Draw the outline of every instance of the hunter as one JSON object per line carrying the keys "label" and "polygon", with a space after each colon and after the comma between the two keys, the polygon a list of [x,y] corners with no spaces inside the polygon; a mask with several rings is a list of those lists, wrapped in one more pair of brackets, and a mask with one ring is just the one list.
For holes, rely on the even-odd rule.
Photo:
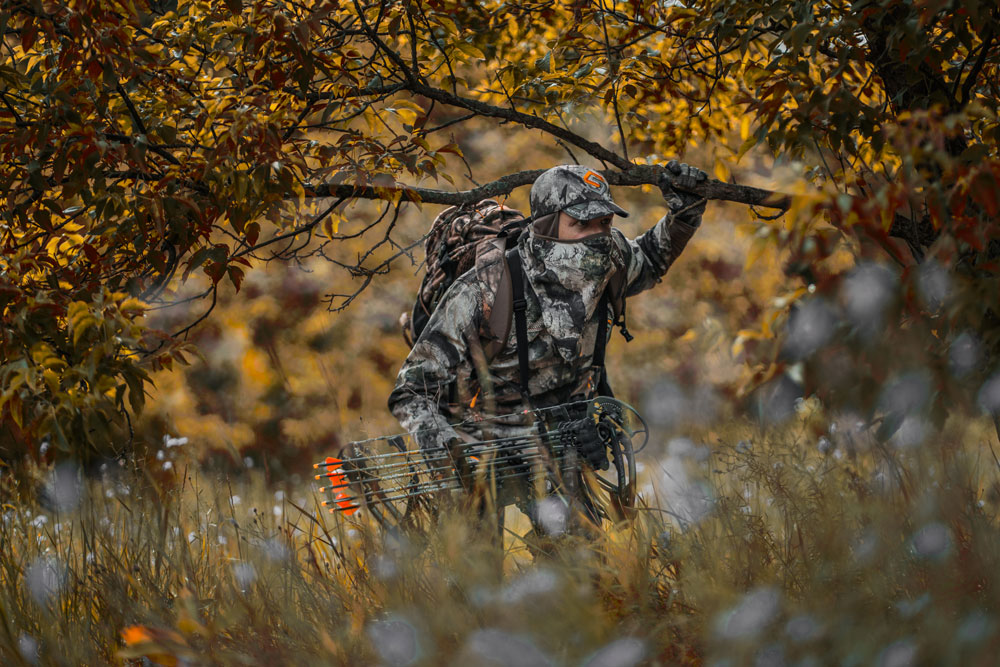
{"label": "hunter", "polygon": [[[668,210],[655,225],[633,241],[611,225],[615,215],[627,217],[628,213],[614,202],[606,178],[585,166],[561,165],[543,172],[530,190],[530,222],[514,248],[505,255],[502,249],[477,259],[475,267],[458,277],[447,289],[403,364],[388,402],[391,411],[425,451],[466,442],[524,434],[532,425],[521,422],[490,424],[490,432],[484,434],[481,417],[523,412],[524,407],[542,408],[590,398],[608,388],[603,366],[603,345],[597,345],[599,331],[610,337],[609,319],[620,326],[624,335],[624,298],[655,286],[675,261],[701,223],[706,200],[686,192],[708,177],[702,170],[673,161],[668,166],[677,189],[672,188],[665,177],[660,185]],[[501,291],[508,290],[518,262],[523,286],[522,308],[526,323],[526,354],[519,350],[517,327],[508,325],[509,335],[497,337],[488,325]],[[594,467],[607,467],[603,452],[581,452]]]}

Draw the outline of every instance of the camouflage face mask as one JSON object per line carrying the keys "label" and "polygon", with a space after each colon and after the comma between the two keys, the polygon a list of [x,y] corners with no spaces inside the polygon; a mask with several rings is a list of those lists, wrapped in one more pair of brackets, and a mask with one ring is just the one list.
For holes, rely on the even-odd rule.
{"label": "camouflage face mask", "polygon": [[604,234],[592,236],[573,243],[566,243],[539,237],[531,231],[520,243],[526,276],[539,300],[543,325],[555,341],[559,355],[570,362],[580,355],[580,338],[585,324],[591,320],[612,275],[622,263],[614,261],[618,251],[612,237]]}

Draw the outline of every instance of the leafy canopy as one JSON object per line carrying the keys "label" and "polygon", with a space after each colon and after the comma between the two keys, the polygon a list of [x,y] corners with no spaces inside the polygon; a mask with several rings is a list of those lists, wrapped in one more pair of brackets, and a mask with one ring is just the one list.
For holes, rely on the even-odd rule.
{"label": "leafy canopy", "polygon": [[[36,451],[43,440],[79,454],[112,452],[128,440],[128,412],[141,410],[149,371],[185,361],[184,332],[156,332],[143,325],[143,310],[168,306],[179,281],[197,271],[211,281],[202,297],[212,304],[221,280],[238,287],[256,259],[292,260],[350,237],[339,230],[343,207],[358,198],[384,200],[386,214],[370,223],[383,237],[348,270],[367,284],[409,248],[394,235],[398,211],[409,202],[458,203],[530,183],[538,171],[499,175],[464,161],[463,125],[490,122],[539,133],[575,159],[601,162],[612,184],[654,184],[662,162],[695,146],[713,146],[716,177],[699,191],[707,197],[790,207],[782,222],[760,221],[756,243],[785,252],[789,276],[829,292],[838,282],[822,263],[839,241],[860,242],[907,273],[915,262],[932,262],[954,276],[960,294],[927,330],[946,343],[952,331],[974,330],[991,350],[997,347],[996,304],[996,228],[1000,205],[998,8],[993,0],[691,0],[596,0],[554,3],[438,0],[318,2],[30,0],[7,3],[1,11],[0,205],[0,305],[4,320],[0,362],[0,435],[4,458]],[[797,168],[802,182],[794,200],[726,183],[741,157],[764,148]],[[765,350],[759,378],[774,375],[782,367]],[[914,301],[908,314],[920,318],[931,312]],[[747,339],[774,337],[767,324]],[[468,192],[460,188],[485,176],[490,181]]]}

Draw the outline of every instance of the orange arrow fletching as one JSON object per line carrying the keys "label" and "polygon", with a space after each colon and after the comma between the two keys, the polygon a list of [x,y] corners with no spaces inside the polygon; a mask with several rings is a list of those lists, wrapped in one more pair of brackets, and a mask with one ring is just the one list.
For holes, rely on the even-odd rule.
{"label": "orange arrow fletching", "polygon": [[335,497],[335,501],[338,506],[345,515],[350,515],[356,512],[360,508],[354,504],[349,494],[340,491]]}
{"label": "orange arrow fletching", "polygon": [[323,462],[314,464],[314,469],[318,469],[322,467],[327,468],[338,468],[343,462],[341,459],[333,457],[327,457]]}

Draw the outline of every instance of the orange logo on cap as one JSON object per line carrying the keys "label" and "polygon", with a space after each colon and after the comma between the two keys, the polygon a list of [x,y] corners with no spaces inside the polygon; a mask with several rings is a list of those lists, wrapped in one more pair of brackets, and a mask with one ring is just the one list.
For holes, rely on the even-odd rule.
{"label": "orange logo on cap", "polygon": [[607,184],[606,183],[603,177],[599,174],[593,171],[587,171],[583,177],[583,181],[596,189],[600,189]]}

